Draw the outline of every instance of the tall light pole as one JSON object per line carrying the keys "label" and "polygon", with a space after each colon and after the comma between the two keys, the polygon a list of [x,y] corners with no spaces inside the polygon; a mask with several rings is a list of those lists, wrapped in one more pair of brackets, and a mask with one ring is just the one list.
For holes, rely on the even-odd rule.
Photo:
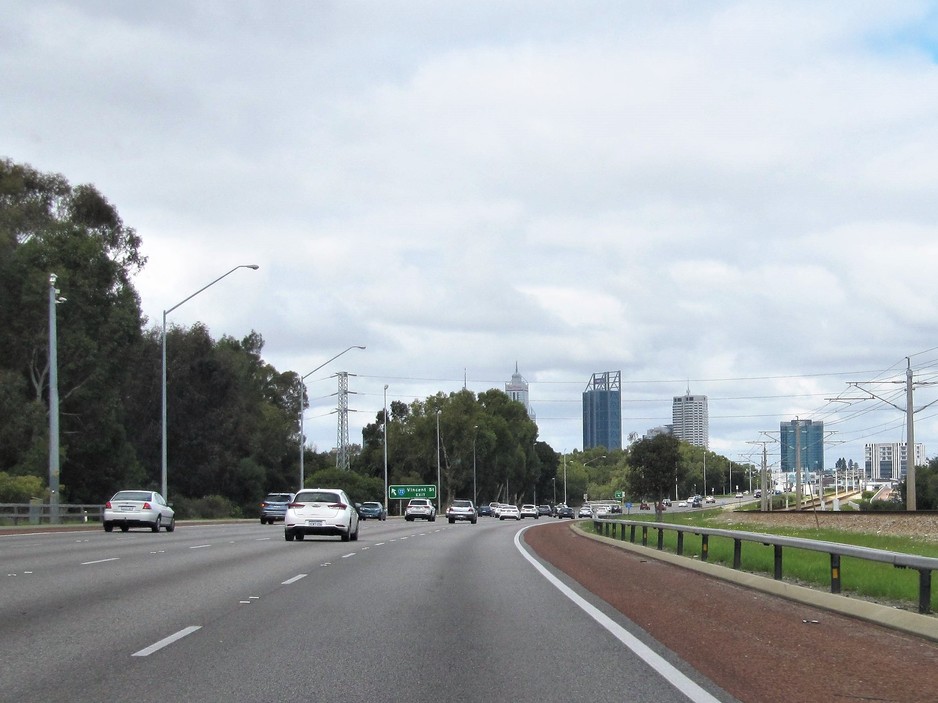
{"label": "tall light pole", "polygon": [[382,503],[387,511],[388,489],[388,424],[387,401],[388,384],[384,384],[384,419],[383,446],[384,472],[384,496]]}
{"label": "tall light pole", "polygon": [[48,461],[49,473],[50,507],[50,523],[59,524],[59,489],[60,467],[59,444],[59,407],[57,353],[57,320],[56,305],[67,300],[59,295],[60,291],[56,287],[57,275],[53,273],[49,275],[49,288],[48,292],[49,308],[49,453]]}
{"label": "tall light pole", "polygon": [[162,496],[166,499],[168,495],[167,483],[167,371],[166,350],[167,328],[166,320],[167,315],[194,297],[240,268],[247,268],[256,270],[260,267],[254,263],[249,265],[238,265],[168,309],[163,310],[162,317],[162,332],[161,339],[162,369],[161,388],[162,392],[161,413],[161,488]]}
{"label": "tall light pole", "polygon": [[601,460],[606,458],[606,455],[602,455],[598,457],[595,457],[582,463],[582,465],[584,468],[589,464],[595,461]]}
{"label": "tall light pole", "polygon": [[564,506],[568,505],[567,500],[567,484],[566,461],[566,450],[564,450],[563,459],[563,488]]}
{"label": "tall light pole", "polygon": [[352,345],[345,349],[307,373],[300,377],[300,381],[299,418],[300,447],[299,454],[299,490],[303,489],[305,480],[304,465],[305,442],[304,429],[305,395],[306,389],[304,381],[308,377],[321,369],[342,355],[353,349],[359,349],[364,350],[366,346],[356,345]]}
{"label": "tall light pole", "polygon": [[437,512],[439,515],[441,504],[441,475],[440,452],[441,443],[440,438],[440,420],[441,410],[438,409],[436,413],[436,425],[437,447],[436,453],[438,474],[437,481]]}
{"label": "tall light pole", "polygon": [[477,507],[477,484],[476,461],[476,444],[478,425],[474,425],[473,446],[473,505]]}

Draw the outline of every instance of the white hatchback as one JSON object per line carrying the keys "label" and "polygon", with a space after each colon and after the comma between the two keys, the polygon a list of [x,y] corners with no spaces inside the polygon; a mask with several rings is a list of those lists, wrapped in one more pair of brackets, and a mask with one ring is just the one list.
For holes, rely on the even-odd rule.
{"label": "white hatchback", "polygon": [[339,535],[342,541],[357,540],[359,533],[359,517],[356,507],[345,492],[339,489],[303,489],[296,494],[292,502],[288,504],[284,519],[284,535],[286,541],[301,540],[307,535]]}
{"label": "white hatchback", "polygon": [[520,516],[522,519],[528,517],[539,519],[539,513],[536,506],[532,504],[522,504],[520,511]]}

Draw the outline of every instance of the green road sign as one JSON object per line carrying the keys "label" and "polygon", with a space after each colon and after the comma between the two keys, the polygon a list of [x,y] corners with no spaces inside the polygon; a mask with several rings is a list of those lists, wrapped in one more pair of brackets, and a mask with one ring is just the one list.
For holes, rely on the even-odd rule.
{"label": "green road sign", "polygon": [[614,495],[615,499],[620,499],[624,498],[624,491],[616,491]]}
{"label": "green road sign", "polygon": [[390,485],[388,499],[404,499],[419,498],[436,499],[436,485]]}

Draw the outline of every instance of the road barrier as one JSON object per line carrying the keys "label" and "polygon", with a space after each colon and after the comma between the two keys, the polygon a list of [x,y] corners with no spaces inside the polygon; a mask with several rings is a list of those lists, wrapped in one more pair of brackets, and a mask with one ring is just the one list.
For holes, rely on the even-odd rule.
{"label": "road barrier", "polygon": [[25,524],[53,524],[51,523],[71,524],[93,522],[101,522],[104,506],[100,504],[60,504],[56,514],[57,520],[53,521],[53,510],[50,504],[37,501],[32,501],[28,503],[0,503],[0,524],[10,524],[14,525]]}
{"label": "road barrier", "polygon": [[918,612],[924,614],[930,613],[932,571],[938,570],[938,558],[920,556],[903,553],[816,540],[758,533],[653,522],[599,518],[592,521],[597,534],[615,539],[636,543],[636,530],[641,527],[641,545],[648,547],[648,529],[657,530],[657,550],[664,550],[664,535],[667,530],[677,532],[676,554],[683,555],[685,534],[690,534],[701,537],[700,561],[708,561],[709,537],[730,538],[734,543],[732,568],[739,570],[741,566],[742,542],[750,542],[774,547],[774,580],[783,580],[783,548],[792,548],[825,553],[830,555],[830,593],[841,594],[841,557],[848,557],[890,564],[897,568],[915,569],[919,574],[919,593]]}

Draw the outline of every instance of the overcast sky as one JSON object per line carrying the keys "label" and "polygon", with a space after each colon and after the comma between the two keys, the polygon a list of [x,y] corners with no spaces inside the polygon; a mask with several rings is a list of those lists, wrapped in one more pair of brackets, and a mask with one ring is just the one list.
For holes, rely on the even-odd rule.
{"label": "overcast sky", "polygon": [[[171,307],[234,266],[251,263],[171,313],[172,324],[206,323],[214,337],[262,333],[266,361],[279,369],[307,373],[350,345],[363,344],[310,377],[306,432],[320,451],[336,446],[336,371],[350,372],[350,439],[354,444],[387,400],[412,401],[440,391],[503,389],[517,366],[528,382],[541,438],[559,451],[582,448],[581,395],[594,371],[622,370],[623,436],[670,422],[672,397],[689,391],[709,396],[710,448],[736,461],[762,448],[753,441],[777,439],[779,424],[797,417],[825,422],[828,467],[840,456],[862,462],[865,443],[905,441],[903,380],[908,356],[915,374],[916,440],[938,456],[938,398],[938,329],[938,6],[932,2],[795,2],[543,1],[153,2],[46,2],[7,0],[0,7],[0,155],[98,187],[142,237],[147,266],[135,281],[151,326]],[[869,399],[851,381],[896,405]]]}

